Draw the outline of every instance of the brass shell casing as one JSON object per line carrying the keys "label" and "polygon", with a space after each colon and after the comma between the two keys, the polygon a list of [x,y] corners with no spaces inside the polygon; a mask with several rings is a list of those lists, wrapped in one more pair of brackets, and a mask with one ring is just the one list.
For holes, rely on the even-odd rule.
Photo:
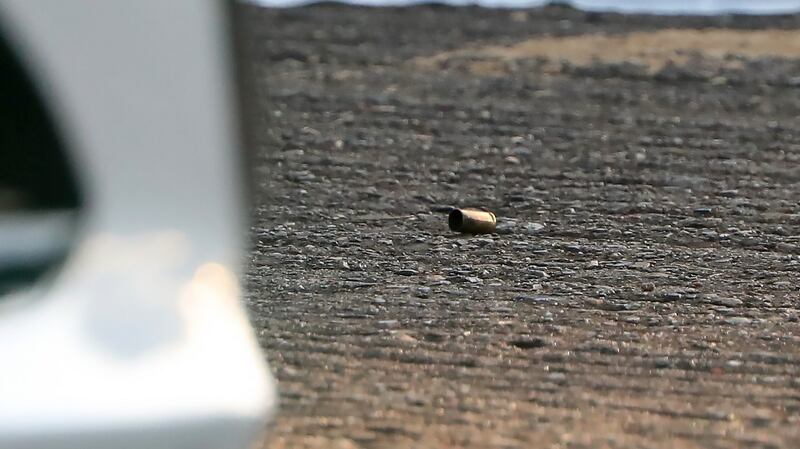
{"label": "brass shell casing", "polygon": [[467,234],[490,234],[494,232],[496,228],[496,224],[497,220],[495,215],[491,212],[473,209],[453,209],[448,216],[448,223],[450,230]]}

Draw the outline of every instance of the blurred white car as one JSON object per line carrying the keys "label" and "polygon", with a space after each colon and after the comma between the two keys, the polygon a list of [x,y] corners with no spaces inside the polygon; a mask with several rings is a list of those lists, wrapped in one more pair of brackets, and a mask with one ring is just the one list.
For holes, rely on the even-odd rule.
{"label": "blurred white car", "polygon": [[273,382],[242,307],[239,277],[245,256],[244,153],[241,149],[232,36],[232,4],[209,0],[0,0],[0,292],[0,448],[246,448],[260,435],[276,401]]}

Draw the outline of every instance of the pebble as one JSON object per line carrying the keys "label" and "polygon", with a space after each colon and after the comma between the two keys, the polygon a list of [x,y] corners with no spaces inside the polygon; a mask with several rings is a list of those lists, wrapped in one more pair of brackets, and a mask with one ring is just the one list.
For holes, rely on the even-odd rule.
{"label": "pebble", "polygon": [[694,209],[693,212],[695,215],[706,216],[710,215],[713,213],[713,209],[712,209],[708,207],[700,207]]}
{"label": "pebble", "polygon": [[540,270],[534,270],[530,272],[532,276],[538,279],[545,279],[549,277],[548,273],[546,271]]}
{"label": "pebble", "polygon": [[731,307],[741,306],[744,302],[741,300],[736,298],[724,297],[722,298],[717,297],[713,298],[710,298],[708,302],[712,304],[717,305]]}
{"label": "pebble", "polygon": [[669,368],[673,365],[672,364],[668,357],[659,357],[654,360],[654,364],[656,368],[660,369]]}
{"label": "pebble", "polygon": [[620,354],[620,349],[612,344],[604,342],[597,342],[591,343],[583,344],[579,346],[579,350],[609,355],[616,355]]}
{"label": "pebble", "polygon": [[506,235],[513,234],[517,225],[516,221],[512,221],[505,219],[503,220],[498,220],[495,232],[500,235]]}
{"label": "pebble", "polygon": [[511,151],[511,154],[515,156],[525,156],[530,155],[534,152],[529,148],[521,146],[516,146],[518,147],[514,147]]}
{"label": "pebble", "polygon": [[476,238],[478,237],[471,239],[470,242],[475,244],[480,247],[481,247],[493,244],[495,242],[491,239],[487,238]]}
{"label": "pebble", "polygon": [[765,412],[761,411],[756,413],[756,415],[751,417],[750,421],[754,426],[763,428],[770,426],[773,420],[771,416]]}
{"label": "pebble", "polygon": [[791,235],[789,231],[785,228],[782,226],[778,226],[773,229],[773,233],[777,235],[783,236],[787,236]]}
{"label": "pebble", "polygon": [[675,301],[680,300],[683,298],[683,294],[678,292],[666,292],[661,294],[660,298],[666,301]]}
{"label": "pebble", "polygon": [[518,348],[525,349],[531,349],[540,348],[548,346],[548,341],[544,339],[539,337],[524,337],[516,339],[510,341],[509,344]]}
{"label": "pebble", "polygon": [[394,336],[397,340],[406,343],[417,343],[418,340],[411,335],[405,332],[397,332]]}
{"label": "pebble", "polygon": [[580,253],[583,251],[583,247],[579,246],[581,245],[576,245],[572,244],[574,245],[569,245],[565,246],[565,250],[568,252],[575,253]]}
{"label": "pebble", "polygon": [[752,319],[745,317],[732,317],[725,320],[726,323],[732,325],[746,325],[751,323]]}
{"label": "pebble", "polygon": [[521,294],[514,298],[515,301],[524,302],[547,303],[554,303],[559,301],[559,299],[551,296],[539,295],[533,295]]}
{"label": "pebble", "polygon": [[561,384],[566,383],[566,376],[564,373],[560,372],[552,372],[554,373],[550,373],[546,376],[546,380],[557,384]]}
{"label": "pebble", "polygon": [[449,285],[452,283],[451,282],[441,275],[431,275],[427,277],[427,281],[430,286],[440,286]]}
{"label": "pebble", "polygon": [[524,232],[529,235],[537,233],[546,227],[543,224],[535,222],[529,222],[525,224],[525,228]]}
{"label": "pebble", "polygon": [[697,360],[692,358],[693,359],[688,359],[680,360],[677,365],[680,369],[689,370],[693,370],[697,369],[698,365],[698,364]]}
{"label": "pebble", "polygon": [[721,76],[716,76],[710,79],[710,84],[716,86],[725,85],[728,81],[727,77]]}
{"label": "pebble", "polygon": [[595,296],[602,297],[606,297],[614,295],[618,294],[617,293],[616,289],[615,289],[611,287],[599,287],[595,292]]}
{"label": "pebble", "polygon": [[428,404],[428,400],[424,396],[410,393],[406,395],[406,401],[409,405],[416,406],[424,406]]}

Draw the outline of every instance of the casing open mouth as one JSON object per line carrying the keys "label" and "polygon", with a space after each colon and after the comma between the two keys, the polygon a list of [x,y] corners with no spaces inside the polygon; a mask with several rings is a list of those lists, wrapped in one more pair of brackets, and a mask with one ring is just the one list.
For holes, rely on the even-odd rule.
{"label": "casing open mouth", "polygon": [[469,209],[453,209],[448,216],[448,223],[449,227],[452,231],[469,234],[490,234],[494,232],[496,228],[496,216],[491,212],[481,210]]}

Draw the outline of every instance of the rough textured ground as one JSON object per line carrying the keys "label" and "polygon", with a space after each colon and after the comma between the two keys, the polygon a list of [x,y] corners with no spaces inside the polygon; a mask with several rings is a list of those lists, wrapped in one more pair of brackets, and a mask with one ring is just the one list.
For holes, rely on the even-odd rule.
{"label": "rough textured ground", "polygon": [[[282,405],[267,448],[394,448],[398,447],[543,448],[800,448],[800,236],[800,59],[793,59],[800,33],[800,17],[667,18],[590,14],[558,6],[524,12],[431,6],[385,10],[320,5],[288,10],[245,8],[260,88],[254,117],[260,137],[255,154],[254,248],[248,278],[250,309],[261,340],[281,385]],[[496,212],[501,221],[499,234],[480,237],[454,236],[446,227],[445,206],[484,206]]]}

